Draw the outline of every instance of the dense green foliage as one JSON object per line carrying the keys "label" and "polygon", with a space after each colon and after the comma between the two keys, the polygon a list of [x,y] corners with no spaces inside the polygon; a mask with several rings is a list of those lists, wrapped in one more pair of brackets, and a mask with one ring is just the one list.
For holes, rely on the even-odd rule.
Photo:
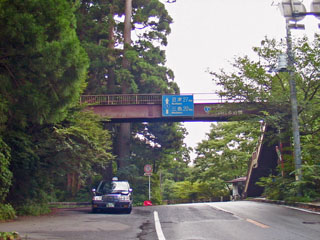
{"label": "dense green foliage", "polygon": [[0,221],[4,221],[6,220],[13,219],[16,215],[16,213],[12,206],[9,204],[0,204]]}
{"label": "dense green foliage", "polygon": [[199,143],[196,149],[197,156],[189,173],[184,180],[176,183],[172,180],[166,180],[164,183],[164,196],[166,200],[185,201],[217,200],[230,194],[228,186],[226,182],[239,177],[245,176],[247,172],[248,161],[257,144],[257,138],[260,134],[259,129],[259,123],[233,122],[223,123],[212,124],[210,132],[207,134],[208,138]]}
{"label": "dense green foliage", "polygon": [[[24,1],[20,0],[8,1],[0,1],[0,25],[2,30],[0,34],[0,177],[0,203],[11,203],[19,214],[41,214],[48,211],[47,202],[79,199],[88,201],[91,187],[103,178],[110,178],[116,174],[131,181],[142,201],[146,200],[147,178],[142,176],[143,166],[151,161],[154,166],[156,177],[158,171],[168,167],[184,166],[186,170],[189,159],[188,150],[183,144],[185,129],[179,124],[148,124],[148,131],[145,136],[151,135],[155,138],[149,142],[137,137],[145,126],[140,124],[133,125],[131,134],[134,144],[130,155],[138,157],[128,159],[124,168],[119,169],[113,160],[117,143],[118,125],[101,124],[101,119],[77,107],[79,96],[83,91],[89,94],[121,93],[124,86],[128,88],[125,92],[156,93],[175,93],[180,90],[173,81],[173,73],[165,65],[165,52],[161,46],[165,46],[172,21],[163,4],[157,0],[142,0],[133,2],[132,26],[137,35],[131,45],[124,51],[124,36],[123,32],[124,2],[108,0],[99,1],[37,0]],[[153,197],[156,202],[161,203],[160,180],[153,179]],[[122,65],[124,57],[129,63],[128,68]]]}
{"label": "dense green foliage", "polygon": [[10,149],[6,143],[0,138],[0,202],[3,202],[6,196],[9,191],[9,188],[11,184],[12,173],[11,172],[9,169],[10,157]]}
{"label": "dense green foliage", "polygon": [[195,165],[193,175],[194,180],[205,182],[211,182],[218,181],[222,183],[240,177],[245,176],[247,172],[248,161],[257,144],[257,139],[260,133],[259,130],[259,123],[233,122],[225,123],[212,124],[210,133],[208,135],[208,139],[201,142],[196,149],[198,155],[195,161]]}
{"label": "dense green foliage", "polygon": [[39,214],[50,211],[46,202],[54,200],[63,200],[75,194],[81,186],[90,184],[94,175],[100,175],[105,167],[113,157],[111,152],[110,134],[105,130],[97,117],[80,109],[70,109],[78,104],[79,97],[86,86],[87,70],[89,61],[86,52],[81,46],[76,31],[76,18],[74,13],[77,5],[73,1],[59,0],[39,1],[35,0],[25,1],[0,1],[0,23],[1,27],[0,40],[0,165],[0,198],[1,206],[11,206],[1,204],[7,202],[14,206],[18,214]]}
{"label": "dense green foliage", "polygon": [[[107,0],[103,1],[82,1],[77,12],[78,27],[77,32],[82,44],[85,48],[90,59],[89,76],[88,86],[85,91],[89,94],[125,93],[178,93],[179,89],[173,81],[173,72],[165,66],[166,59],[165,52],[162,47],[167,44],[167,36],[170,32],[170,26],[172,20],[165,8],[164,4],[157,0],[147,0],[133,1],[132,27],[134,34],[132,43],[124,49],[124,22],[119,19],[124,18],[124,1],[116,1]],[[147,199],[147,178],[143,176],[143,168],[145,164],[153,164],[155,172],[179,162],[181,158],[181,153],[186,152],[183,143],[185,131],[178,123],[151,123],[146,126],[142,124],[133,124],[131,129],[131,150],[129,145],[119,145],[120,125],[108,126],[113,132],[113,150],[116,156],[125,150],[130,152],[126,159],[116,159],[117,167],[113,164],[109,166],[118,177],[129,180],[135,190],[135,202],[140,202]],[[153,190],[159,189],[159,181],[154,181]],[[124,57],[129,63],[129,67],[124,68],[123,63]],[[110,179],[111,176],[103,176]]]}
{"label": "dense green foliage", "polygon": [[0,26],[2,30],[0,34],[1,64],[0,73],[1,86],[0,93],[8,103],[8,124],[24,127],[31,123],[40,124],[47,122],[55,122],[61,120],[65,117],[65,111],[68,106],[78,100],[81,92],[85,86],[86,71],[88,63],[85,51],[81,47],[75,31],[76,21],[72,4],[67,0],[33,1],[13,0],[13,1],[0,1]]}
{"label": "dense green foliage", "polygon": [[291,202],[309,202],[320,199],[320,174],[320,165],[310,165],[304,164],[302,168],[303,174],[303,180],[299,182],[295,181],[293,177],[272,176],[260,179],[260,182],[257,184],[266,188],[264,193],[268,198],[278,200],[285,200]]}
{"label": "dense green foliage", "polygon": [[[145,164],[150,164],[153,166],[154,174],[152,178],[152,192],[153,190],[152,198],[154,202],[160,203],[162,198],[160,191],[160,181],[162,182],[166,179],[170,179],[178,181],[184,180],[186,176],[186,171],[188,171],[188,164],[190,161],[189,151],[183,142],[184,137],[187,134],[185,128],[176,123],[164,123],[160,124],[156,123],[151,123],[147,124],[140,124],[137,128],[137,133],[134,140],[132,154],[130,161],[131,169],[135,169],[135,174],[129,173],[125,173],[125,175],[138,176],[143,176],[143,169]],[[140,178],[140,183],[144,181],[144,184],[138,185],[134,179],[132,178],[133,186],[136,186],[135,197],[147,199],[148,197],[148,192],[147,177]]]}
{"label": "dense green foliage", "polygon": [[319,197],[319,191],[320,185],[315,174],[319,171],[318,167],[320,163],[318,146],[320,125],[319,124],[320,110],[319,105],[320,83],[318,80],[320,59],[320,36],[316,34],[313,43],[306,37],[294,41],[294,75],[297,87],[297,92],[302,152],[303,168],[305,172],[303,175],[303,179],[300,183],[296,183],[294,179],[294,172],[292,154],[292,144],[291,115],[289,81],[289,76],[288,72],[282,72],[274,73],[270,72],[270,68],[274,68],[277,61],[277,56],[284,51],[286,46],[273,40],[266,39],[261,42],[261,46],[253,48],[254,52],[258,55],[258,60],[250,60],[247,56],[237,58],[233,64],[234,70],[229,73],[223,70],[218,73],[212,73],[214,82],[222,87],[219,95],[231,98],[236,98],[248,103],[254,102],[258,102],[262,105],[261,113],[257,117],[262,119],[274,128],[279,130],[279,134],[273,137],[286,145],[286,149],[284,149],[283,156],[285,163],[285,169],[284,176],[280,175],[282,171],[279,171],[279,176],[270,176],[270,178],[263,179],[261,184],[266,187],[266,195],[271,198],[284,199],[291,199],[297,197],[302,189],[304,197],[310,200]]}
{"label": "dense green foliage", "polygon": [[[81,2],[77,15],[78,23],[78,35],[90,58],[89,78],[90,78],[86,92],[91,94],[106,93],[121,93],[123,84],[129,87],[125,92],[154,93],[169,92],[173,93],[172,89],[177,90],[176,84],[168,80],[173,80],[173,73],[164,66],[165,62],[165,53],[159,46],[168,44],[166,36],[170,33],[170,25],[172,20],[162,3],[157,0],[147,0],[133,1],[133,17],[132,22],[133,30],[138,34],[132,44],[126,52],[122,49],[124,39],[123,32],[123,22],[116,20],[124,16],[124,2],[108,0],[102,1],[88,1],[86,0]],[[129,69],[122,68],[122,63],[124,55],[130,63]]]}
{"label": "dense green foliage", "polygon": [[[276,63],[276,57],[286,47],[273,40],[265,39],[260,47],[253,48],[260,60],[252,61],[246,56],[235,59],[233,72],[211,73],[216,84],[221,86],[220,96],[239,99],[248,104],[259,101],[262,111],[248,123],[236,122],[213,124],[207,139],[199,143],[196,149],[197,157],[190,168],[190,149],[183,142],[187,132],[181,123],[133,123],[128,132],[130,143],[125,146],[119,144],[121,137],[121,125],[108,123],[108,119],[101,119],[78,105],[79,94],[142,93],[156,93],[179,94],[179,88],[175,82],[173,72],[165,66],[166,61],[165,48],[172,21],[163,3],[158,0],[133,0],[131,24],[132,29],[131,44],[124,44],[125,1],[105,0],[81,0],[77,1],[63,0],[1,0],[0,5],[0,202],[0,217],[4,219],[13,218],[15,214],[42,214],[49,211],[48,202],[55,201],[90,200],[90,189],[102,179],[111,179],[115,174],[121,179],[129,180],[134,190],[135,204],[139,205],[148,198],[148,178],[143,175],[143,167],[147,164],[153,165],[152,188],[152,202],[159,205],[163,200],[178,201],[201,201],[229,195],[226,181],[246,175],[248,160],[256,145],[260,127],[258,121],[262,119],[280,132],[278,139],[289,146],[285,156],[285,174],[262,179],[260,184],[265,186],[267,197],[295,200],[302,188],[305,201],[320,197],[319,160],[320,149],[318,145],[320,125],[319,91],[320,37],[316,36],[312,44],[305,38],[297,40],[295,49],[295,75],[298,88],[299,112],[300,119],[304,178],[299,184],[294,181],[290,148],[291,136],[288,72],[272,74],[267,70]],[[128,149],[127,159],[116,158],[120,152]]]}
{"label": "dense green foliage", "polygon": [[0,232],[0,240],[18,240],[22,238],[20,236],[19,233],[15,232]]}
{"label": "dense green foliage", "polygon": [[[32,201],[41,204],[50,201],[66,200],[71,196],[75,196],[80,186],[85,186],[91,183],[91,178],[96,174],[101,174],[109,162],[113,158],[110,152],[110,134],[105,130],[103,130],[101,123],[98,118],[90,113],[74,111],[72,111],[66,119],[59,124],[45,126],[33,131],[32,137],[25,134],[15,132],[9,134],[8,141],[11,146],[16,150],[12,156],[11,169],[13,169],[14,177],[13,186],[8,198],[11,203],[20,208],[24,204],[31,205]],[[74,178],[71,183],[66,181],[70,174]],[[25,200],[30,199],[31,203]]]}

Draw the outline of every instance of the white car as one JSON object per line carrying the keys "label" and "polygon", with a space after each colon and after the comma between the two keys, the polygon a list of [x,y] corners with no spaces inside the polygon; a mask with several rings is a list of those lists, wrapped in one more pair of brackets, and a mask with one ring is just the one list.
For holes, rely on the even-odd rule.
{"label": "white car", "polygon": [[132,195],[132,190],[129,185],[128,181],[119,181],[116,177],[111,181],[101,181],[96,189],[92,190],[94,195],[92,199],[92,212],[94,213],[98,211],[110,210],[114,210],[116,211],[120,210],[130,214],[132,210],[132,202],[133,204]]}

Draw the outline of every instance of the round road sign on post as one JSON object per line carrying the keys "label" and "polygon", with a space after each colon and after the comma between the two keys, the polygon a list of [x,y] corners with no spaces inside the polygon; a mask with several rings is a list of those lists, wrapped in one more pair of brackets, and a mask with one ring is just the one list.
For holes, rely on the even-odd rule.
{"label": "round road sign on post", "polygon": [[148,164],[144,166],[144,172],[147,174],[151,174],[153,170],[152,167],[153,166]]}
{"label": "round road sign on post", "polygon": [[144,170],[145,174],[143,175],[148,176],[149,180],[148,178],[149,182],[149,202],[151,199],[151,189],[150,178],[152,174],[153,168],[152,170],[152,165],[151,165],[148,164],[144,166]]}

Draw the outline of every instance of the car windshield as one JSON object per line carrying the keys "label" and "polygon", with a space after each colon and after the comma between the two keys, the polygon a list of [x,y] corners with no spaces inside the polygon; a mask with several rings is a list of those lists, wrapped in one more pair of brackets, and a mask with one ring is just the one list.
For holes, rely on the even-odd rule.
{"label": "car windshield", "polygon": [[130,187],[128,182],[124,181],[118,181],[108,182],[104,181],[103,183],[102,181],[98,187],[97,192],[104,194],[113,193],[115,193],[128,192]]}
{"label": "car windshield", "polygon": [[126,193],[129,189],[129,185],[128,182],[122,181],[124,182],[119,181],[117,182],[113,182],[113,187],[112,192],[121,192],[126,191]]}

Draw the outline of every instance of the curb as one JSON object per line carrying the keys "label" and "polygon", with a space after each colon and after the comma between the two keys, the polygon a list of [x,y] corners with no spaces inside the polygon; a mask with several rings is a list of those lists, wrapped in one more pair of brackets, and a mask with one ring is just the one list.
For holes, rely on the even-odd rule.
{"label": "curb", "polygon": [[272,200],[261,198],[254,198],[256,199],[251,199],[248,201],[252,201],[259,202],[268,203],[280,205],[284,205],[294,207],[310,210],[316,212],[320,212],[320,205],[318,205],[310,203],[292,202],[289,202],[277,200]]}

